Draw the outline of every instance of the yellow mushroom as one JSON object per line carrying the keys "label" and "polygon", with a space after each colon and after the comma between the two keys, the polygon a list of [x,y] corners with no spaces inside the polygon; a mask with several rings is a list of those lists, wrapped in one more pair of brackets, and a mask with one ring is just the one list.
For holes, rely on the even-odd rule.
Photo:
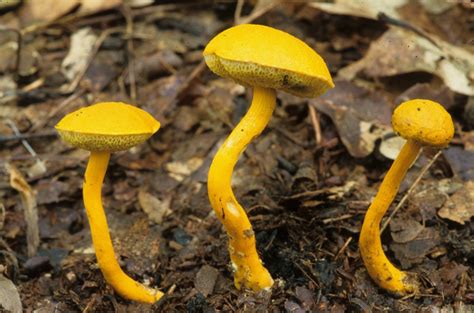
{"label": "yellow mushroom", "polygon": [[127,104],[114,102],[106,102],[89,106],[66,115],[55,127],[64,141],[74,146],[90,151],[90,157],[85,174],[83,189],[83,196],[98,264],[107,282],[122,296],[131,300],[148,303],[154,303],[162,297],[163,293],[157,290],[145,286],[134,280],[122,271],[115,256],[101,199],[101,189],[108,164],[111,152],[125,150],[145,141],[159,129],[160,125],[150,114],[136,107]]}
{"label": "yellow mushroom", "polygon": [[392,124],[395,131],[407,140],[385,177],[376,196],[367,211],[359,238],[360,252],[365,265],[370,276],[379,286],[397,295],[403,295],[418,292],[418,281],[414,276],[399,270],[388,260],[383,250],[380,237],[380,223],[383,217],[397,193],[400,185],[408,170],[414,162],[423,146],[429,146],[439,148],[446,147],[452,139],[454,132],[454,127],[450,114],[439,104],[429,100],[415,99],[403,103],[397,107],[392,116]]}
{"label": "yellow mushroom", "polygon": [[237,201],[231,188],[231,178],[233,169],[239,157],[247,145],[262,132],[268,123],[275,107],[277,89],[302,97],[317,97],[334,86],[331,76],[324,61],[315,51],[302,41],[285,32],[261,25],[244,24],[227,29],[220,33],[209,42],[203,53],[206,62],[209,68],[218,75],[232,79],[238,83],[253,88],[253,99],[249,110],[222,145],[213,160],[208,176],[208,193],[211,204],[217,216],[224,225],[228,235],[230,258],[235,271],[234,276],[235,286],[239,289],[243,287],[256,291],[272,287],[273,280],[267,269],[263,266],[257,252],[254,232],[245,211]]}

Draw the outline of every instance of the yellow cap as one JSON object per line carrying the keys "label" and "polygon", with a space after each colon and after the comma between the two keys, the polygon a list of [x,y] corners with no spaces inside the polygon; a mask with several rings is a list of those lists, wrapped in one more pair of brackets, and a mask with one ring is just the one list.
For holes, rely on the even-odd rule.
{"label": "yellow cap", "polygon": [[399,105],[395,110],[392,116],[392,124],[395,131],[401,136],[406,139],[415,141],[423,145],[441,148],[447,146],[451,140],[454,134],[454,125],[450,114],[440,104],[433,101],[422,99],[413,99]]}
{"label": "yellow cap", "polygon": [[91,151],[117,151],[124,150],[141,143],[145,141],[159,129],[160,123],[156,120],[148,113],[134,106],[119,102],[105,102],[95,104],[78,110],[67,115],[55,126],[63,140],[76,147]]}
{"label": "yellow cap", "polygon": [[230,78],[243,85],[279,89],[300,97],[316,97],[334,87],[331,76],[324,61],[314,50],[301,40],[287,33],[267,26],[250,24],[243,24],[228,29],[220,33],[209,42],[203,53],[206,63],[212,71],[221,76]]}

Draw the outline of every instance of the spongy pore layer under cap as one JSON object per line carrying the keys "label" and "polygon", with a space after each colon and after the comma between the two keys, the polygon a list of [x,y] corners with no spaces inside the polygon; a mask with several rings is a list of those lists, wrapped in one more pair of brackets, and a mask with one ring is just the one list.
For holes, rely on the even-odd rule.
{"label": "spongy pore layer under cap", "polygon": [[148,113],[134,106],[119,102],[102,102],[80,109],[65,116],[55,127],[59,133],[63,140],[76,147],[82,148],[91,151],[117,151],[124,150],[141,143],[146,140],[159,129],[160,123],[156,120]]}
{"label": "spongy pore layer under cap", "polygon": [[317,97],[334,86],[330,73],[324,61],[314,50],[301,40],[287,33],[267,26],[250,24],[243,24],[228,29],[220,33],[211,40],[206,47],[203,54],[207,64],[212,71],[221,76],[230,78],[241,84],[248,86],[256,86],[281,90],[302,97]]}
{"label": "spongy pore layer under cap", "polygon": [[454,134],[454,125],[450,114],[446,111],[442,105],[433,101],[422,99],[413,99],[399,105],[395,110],[392,116],[392,124],[395,131],[401,136],[406,139],[415,141],[423,145],[441,148],[447,146],[451,140]]}

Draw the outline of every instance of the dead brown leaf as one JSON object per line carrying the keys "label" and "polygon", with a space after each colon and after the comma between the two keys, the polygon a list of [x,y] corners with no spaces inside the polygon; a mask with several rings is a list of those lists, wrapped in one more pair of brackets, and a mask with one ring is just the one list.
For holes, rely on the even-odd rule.
{"label": "dead brown leaf", "polygon": [[309,102],[316,107],[316,108],[330,117],[338,129],[339,136],[351,155],[355,157],[366,157],[374,150],[375,142],[382,136],[384,132],[390,131],[391,105],[383,94],[360,87],[348,81],[340,80],[335,82],[336,87],[332,89],[322,96]]}
{"label": "dead brown leaf", "polygon": [[390,224],[391,235],[394,241],[398,243],[405,243],[414,240],[425,227],[413,219],[399,218],[393,218]]}
{"label": "dead brown leaf", "polygon": [[168,197],[162,200],[161,200],[149,193],[141,189],[138,194],[138,198],[140,206],[144,212],[148,215],[148,218],[152,221],[157,224],[161,224],[164,217],[171,213],[170,207],[171,197]]}
{"label": "dead brown leaf", "polygon": [[31,25],[36,23],[53,21],[65,15],[70,12],[76,7],[80,4],[81,0],[63,0],[59,1],[53,0],[43,0],[39,1],[25,1],[19,12],[21,21],[23,26]]}
{"label": "dead brown leaf", "polygon": [[474,215],[474,181],[469,181],[465,183],[462,189],[453,194],[446,202],[444,206],[438,211],[438,215],[443,218],[456,222],[463,225],[467,222],[469,222]]}
{"label": "dead brown leaf", "polygon": [[472,83],[472,74],[474,71],[474,56],[470,52],[441,40],[430,40],[416,33],[406,29],[392,27],[377,40],[371,44],[368,52],[362,59],[340,70],[339,77],[351,80],[360,73],[370,77],[385,77],[414,72],[426,72],[440,77],[449,88],[456,92],[467,95],[474,95],[474,86]]}
{"label": "dead brown leaf", "polygon": [[406,269],[410,267],[414,264],[422,263],[425,257],[430,251],[432,249],[440,243],[441,239],[438,231],[433,227],[425,227],[422,231],[418,233],[417,237],[413,240],[405,243],[392,243],[390,246],[391,250],[394,251],[396,258],[400,261],[402,268]]}
{"label": "dead brown leaf", "polygon": [[80,0],[81,4],[79,11],[80,14],[94,14],[103,11],[111,9],[120,5],[124,1],[120,0]]}

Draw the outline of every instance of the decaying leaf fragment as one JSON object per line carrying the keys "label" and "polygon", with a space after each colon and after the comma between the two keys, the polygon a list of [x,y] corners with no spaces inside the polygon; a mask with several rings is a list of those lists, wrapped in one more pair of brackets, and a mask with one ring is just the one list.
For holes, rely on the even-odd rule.
{"label": "decaying leaf fragment", "polygon": [[3,312],[22,313],[22,306],[19,294],[17,289],[13,282],[6,278],[0,273],[0,311]]}
{"label": "decaying leaf fragment", "polygon": [[6,168],[10,175],[10,184],[12,188],[16,190],[20,193],[22,205],[24,212],[25,219],[27,226],[27,251],[29,257],[35,256],[39,245],[40,238],[39,240],[38,215],[36,198],[33,190],[26,181],[23,176],[14,165],[7,163]]}
{"label": "decaying leaf fragment", "polygon": [[391,131],[390,121],[391,115],[391,106],[389,101],[381,94],[358,86],[348,81],[340,80],[335,82],[336,86],[325,94],[318,98],[310,100],[310,104],[315,106],[317,109],[330,117],[336,126],[341,140],[352,156],[361,158],[368,156],[374,149],[376,140],[380,138],[386,133]]}
{"label": "decaying leaf fragment", "polygon": [[438,211],[438,215],[443,218],[456,222],[463,225],[471,219],[474,215],[474,181],[467,181],[462,189],[459,190],[455,193],[448,199],[443,207]]}
{"label": "decaying leaf fragment", "polygon": [[442,40],[438,39],[429,40],[411,31],[395,27],[392,27],[377,40],[372,43],[366,55],[360,60],[340,70],[339,76],[346,79],[351,80],[360,73],[370,77],[385,77],[414,72],[426,72],[440,77],[449,88],[456,92],[467,95],[474,95],[474,85],[473,81],[474,73],[474,55],[463,49],[450,44]]}

